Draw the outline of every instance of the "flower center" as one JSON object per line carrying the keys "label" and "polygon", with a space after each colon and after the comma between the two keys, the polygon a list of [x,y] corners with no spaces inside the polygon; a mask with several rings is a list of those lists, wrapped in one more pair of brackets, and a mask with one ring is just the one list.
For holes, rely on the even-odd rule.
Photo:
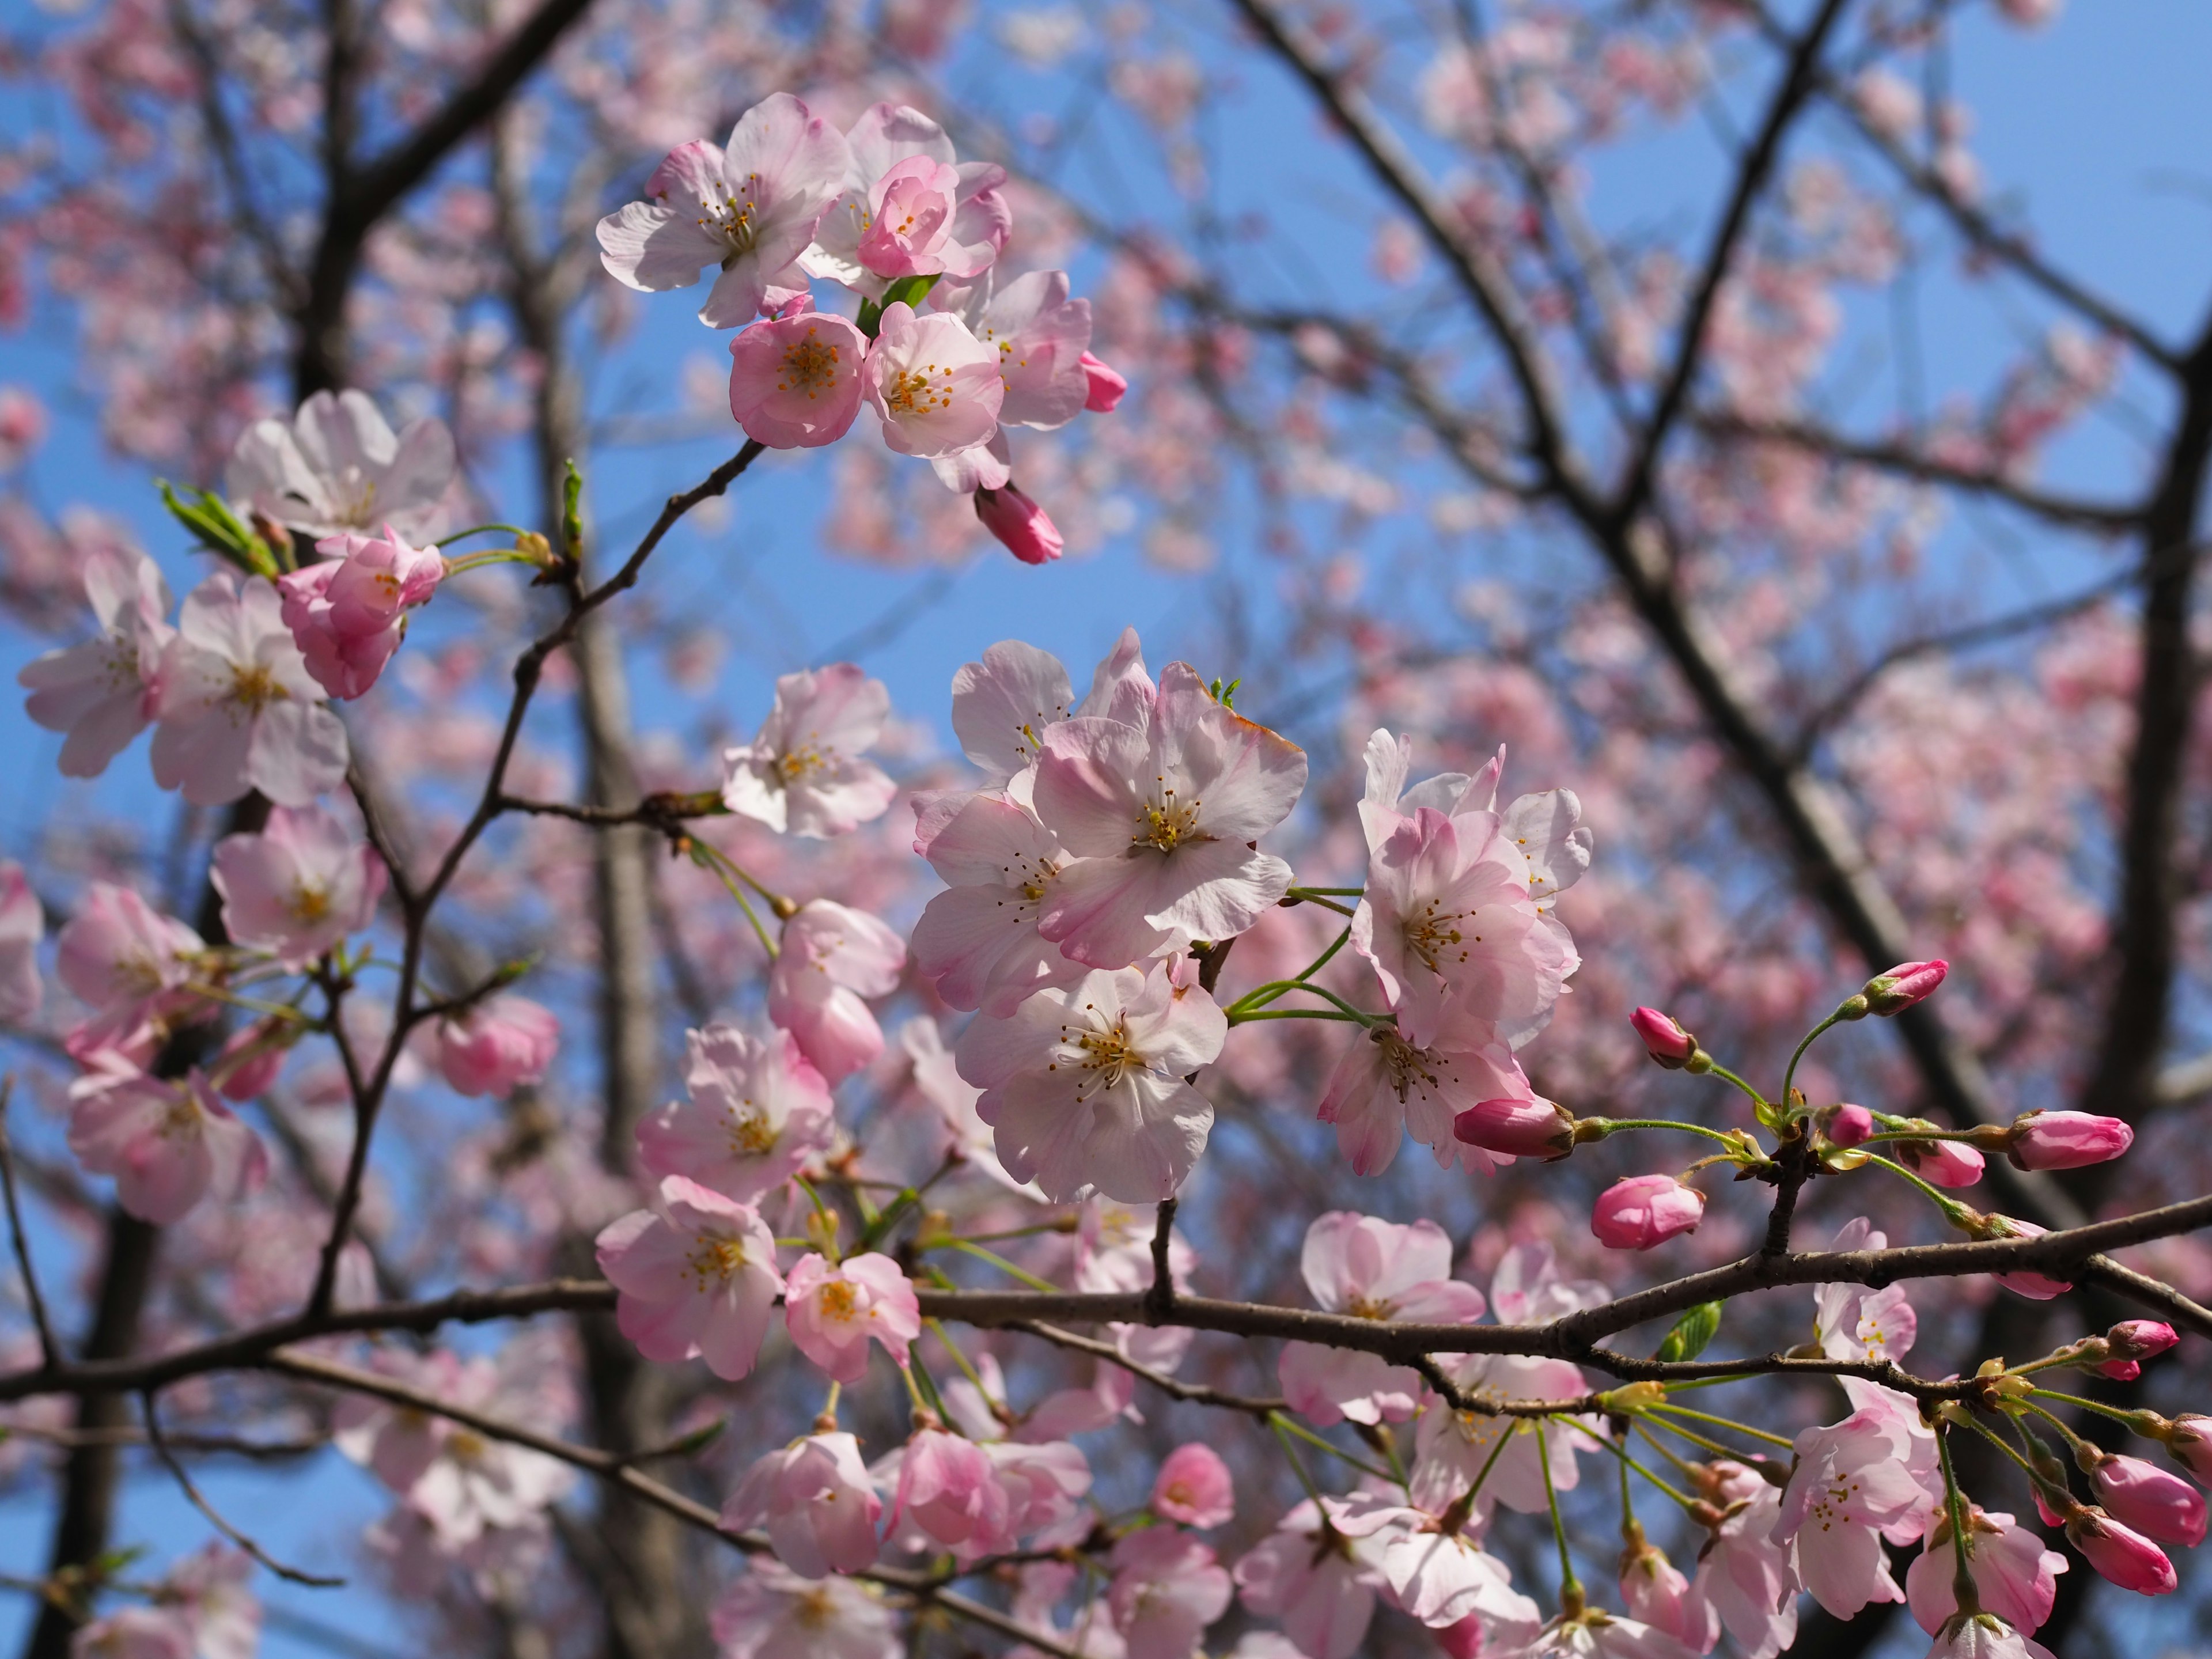
{"label": "flower center", "polygon": [[1208,839],[1199,829],[1199,815],[1202,802],[1195,798],[1187,804],[1179,801],[1173,788],[1163,788],[1161,803],[1146,805],[1139,818],[1132,839],[1133,845],[1151,847],[1164,854],[1172,854],[1183,842]]}
{"label": "flower center", "polygon": [[483,1460],[490,1449],[488,1440],[472,1431],[459,1427],[447,1438],[446,1451],[454,1461],[465,1466],[474,1464]]}
{"label": "flower center", "polygon": [[842,362],[839,346],[817,340],[816,328],[809,325],[805,337],[786,347],[783,356],[784,374],[777,384],[777,391],[803,391],[810,400],[835,386]]}
{"label": "flower center", "polygon": [[824,1588],[815,1588],[804,1592],[794,1598],[792,1615],[793,1621],[804,1629],[819,1629],[833,1623],[836,1609],[830,1593]]}
{"label": "flower center", "polygon": [[272,702],[287,700],[289,695],[264,664],[233,664],[233,682],[227,699],[250,714],[257,714],[265,707]]}
{"label": "flower center", "polygon": [[365,474],[359,466],[349,465],[331,479],[327,499],[335,521],[365,532],[373,527],[377,487],[375,479]]}
{"label": "flower center", "polygon": [[1342,1310],[1349,1316],[1379,1322],[1388,1322],[1395,1316],[1395,1304],[1387,1299],[1372,1298],[1364,1296],[1355,1296]]}
{"label": "flower center", "polygon": [[161,1136],[171,1139],[196,1138],[202,1133],[202,1107],[188,1090],[179,1091],[167,1109],[161,1127]]}
{"label": "flower center", "polygon": [[830,769],[836,757],[836,751],[809,744],[786,752],[776,763],[776,770],[780,778],[787,787]]}
{"label": "flower center", "polygon": [[1407,946],[1434,972],[1443,973],[1447,963],[1465,963],[1470,953],[1465,947],[1468,943],[1480,943],[1480,935],[1474,935],[1470,941],[1457,924],[1465,919],[1465,913],[1441,912],[1433,899],[1407,916],[1402,927]]}
{"label": "flower center", "polygon": [[294,888],[289,908],[291,915],[301,922],[312,923],[324,919],[331,911],[331,900],[327,890],[317,884],[301,883]]}
{"label": "flower center", "polygon": [[[1145,1069],[1146,1059],[1135,1048],[1126,1028],[1126,1018],[1117,1016],[1113,1024],[1104,1029],[1062,1025],[1062,1042],[1078,1052],[1080,1068],[1088,1075],[1079,1082],[1079,1099],[1087,1097],[1087,1085],[1094,1080],[1100,1089],[1114,1089],[1131,1071]],[[1049,1062],[1047,1071],[1058,1071],[1059,1061]],[[1086,1012],[1096,1013],[1096,1005],[1086,1005]]]}
{"label": "flower center", "polygon": [[729,1113],[728,1136],[732,1156],[763,1157],[774,1150],[778,1139],[778,1132],[763,1111],[749,1100],[743,1103],[742,1109]]}
{"label": "flower center", "polygon": [[[904,368],[894,370],[883,392],[887,407],[899,415],[927,416],[952,407],[951,370],[931,363],[920,371]],[[942,386],[932,385],[933,375],[941,378]]]}
{"label": "flower center", "polygon": [[833,1280],[823,1286],[819,1297],[819,1310],[823,1318],[848,1322],[856,1314],[856,1298],[853,1285],[843,1280]]}
{"label": "flower center", "polygon": [[744,1241],[725,1234],[703,1237],[685,1263],[698,1291],[703,1293],[710,1285],[726,1282],[748,1265]]}
{"label": "flower center", "polygon": [[696,222],[727,241],[732,250],[725,263],[751,252],[759,240],[758,205],[750,198],[759,182],[759,174],[750,173],[736,193],[725,191],[721,203],[704,202],[708,213]]}
{"label": "flower center", "polygon": [[1386,1079],[1402,1104],[1416,1087],[1425,1092],[1438,1088],[1440,1081],[1433,1051],[1414,1048],[1394,1030],[1385,1027],[1376,1027],[1372,1038],[1382,1048]]}

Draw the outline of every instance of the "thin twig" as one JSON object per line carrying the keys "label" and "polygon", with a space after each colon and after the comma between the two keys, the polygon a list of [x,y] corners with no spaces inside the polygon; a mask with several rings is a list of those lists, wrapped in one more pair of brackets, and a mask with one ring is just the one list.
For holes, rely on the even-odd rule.
{"label": "thin twig", "polygon": [[160,1425],[155,1390],[143,1391],[141,1402],[149,1443],[190,1502],[219,1532],[265,1568],[284,1580],[310,1588],[333,1589],[344,1587],[347,1582],[343,1577],[317,1575],[288,1565],[268,1553],[256,1540],[231,1524],[203,1495],[164,1437]]}
{"label": "thin twig", "polygon": [[12,1146],[6,1122],[15,1083],[13,1073],[0,1079],[0,1188],[4,1188],[4,1200],[14,1251],[45,1364],[50,1370],[63,1364],[63,1355],[51,1324],[46,1304],[31,1258],[15,1182]]}

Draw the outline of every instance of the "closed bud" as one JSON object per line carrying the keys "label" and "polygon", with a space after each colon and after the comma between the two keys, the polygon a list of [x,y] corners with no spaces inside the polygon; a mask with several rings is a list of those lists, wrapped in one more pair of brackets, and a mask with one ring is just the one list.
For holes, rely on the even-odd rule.
{"label": "closed bud", "polygon": [[1604,1245],[1613,1249],[1649,1249],[1683,1232],[1693,1231],[1702,1219],[1706,1196],[1672,1175],[1653,1174],[1623,1179],[1599,1196],[1593,1208],[1592,1231]]}
{"label": "closed bud", "polygon": [[1064,547],[1063,538],[1043,509],[1010,482],[998,490],[979,488],[973,492],[975,514],[988,532],[1021,562],[1036,566],[1060,559]]}
{"label": "closed bud", "polygon": [[1953,1140],[1932,1140],[1897,1142],[1895,1148],[1901,1162],[1933,1186],[1949,1188],[1971,1187],[1979,1182],[1986,1166],[1983,1154],[1970,1146]]}
{"label": "closed bud", "polygon": [[1902,963],[1868,981],[1861,994],[1865,998],[1869,1012],[1877,1016],[1891,1017],[1927,998],[1942,984],[1948,972],[1948,961],[1940,959]]}
{"label": "closed bud", "polygon": [[2184,1413],[2171,1421],[2159,1436],[2172,1456],[2201,1484],[2212,1487],[2212,1418],[2192,1413]]}
{"label": "closed bud", "polygon": [[2026,1170],[2057,1170],[2087,1166],[2115,1159],[2129,1149],[2135,1136],[2130,1125],[2118,1119],[2080,1111],[2031,1111],[2015,1119],[2008,1139],[2007,1154],[2016,1166]]}
{"label": "closed bud", "polygon": [[1632,1025],[1644,1043],[1651,1059],[1664,1069],[1677,1070],[1684,1068],[1698,1048],[1695,1039],[1672,1017],[1655,1008],[1639,1006],[1630,1017]]}
{"label": "closed bud", "polygon": [[2098,1458],[2088,1473],[2098,1501],[2109,1516],[2155,1540],[2192,1547],[2203,1540],[2207,1530],[2207,1506],[2203,1495],[2183,1478],[2136,1457],[2108,1454]]}
{"label": "closed bud", "polygon": [[2171,1325],[2157,1321],[2139,1319],[2122,1322],[2110,1328],[2105,1338],[2114,1357],[2138,1359],[2154,1357],[2176,1346],[2179,1338]]}
{"label": "closed bud", "polygon": [[2096,1507],[2075,1509],[2065,1527],[2068,1539],[2100,1576],[2118,1586],[2148,1596],[2171,1593],[2178,1588],[2178,1578],[2171,1560],[2154,1543]]}
{"label": "closed bud", "polygon": [[1548,1100],[1504,1098],[1479,1103],[1459,1114],[1453,1126],[1455,1139],[1492,1152],[1550,1159],[1566,1156],[1575,1145],[1575,1119],[1564,1107]]}
{"label": "closed bud", "polygon": [[1835,1146],[1847,1149],[1858,1146],[1872,1137],[1875,1127],[1871,1111],[1861,1105],[1844,1103],[1834,1107],[1827,1116],[1824,1127],[1828,1139]]}

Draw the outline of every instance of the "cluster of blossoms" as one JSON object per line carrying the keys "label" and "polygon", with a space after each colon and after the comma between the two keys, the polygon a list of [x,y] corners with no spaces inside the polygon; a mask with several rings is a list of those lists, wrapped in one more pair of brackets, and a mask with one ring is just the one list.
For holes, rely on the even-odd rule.
{"label": "cluster of blossoms", "polygon": [[[1009,428],[1057,429],[1085,411],[1111,412],[1127,382],[1089,351],[1092,313],[1060,270],[1007,274],[1000,266],[1014,227],[1004,169],[993,163],[960,162],[939,124],[909,106],[876,103],[842,135],[796,97],[777,92],[742,115],[725,147],[698,139],[671,150],[646,182],[646,198],[603,219],[597,232],[605,269],[624,285],[649,293],[694,286],[708,266],[718,270],[698,318],[712,329],[733,328],[729,406],[750,439],[769,448],[816,448],[845,437],[866,402],[890,451],[929,461],[946,488],[971,495],[980,520],[1019,560],[1039,564],[1060,557],[1063,539],[1047,513],[1014,484]],[[817,308],[811,283],[832,283],[858,301],[857,317]]]}

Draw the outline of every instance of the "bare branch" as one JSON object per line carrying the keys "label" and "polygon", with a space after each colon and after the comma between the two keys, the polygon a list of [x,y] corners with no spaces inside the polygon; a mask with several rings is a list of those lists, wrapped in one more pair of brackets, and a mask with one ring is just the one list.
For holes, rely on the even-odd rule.
{"label": "bare branch", "polygon": [[5,1206],[14,1253],[46,1365],[50,1369],[61,1364],[64,1356],[51,1324],[46,1304],[31,1257],[15,1182],[13,1152],[6,1120],[15,1082],[13,1073],[0,1079],[0,1188],[4,1190]]}
{"label": "bare branch", "polygon": [[343,1577],[318,1575],[289,1566],[269,1554],[256,1540],[234,1526],[206,1499],[167,1443],[160,1425],[155,1392],[149,1389],[142,1395],[141,1402],[148,1442],[189,1501],[225,1537],[269,1571],[283,1579],[310,1588],[326,1589],[343,1588],[347,1581]]}

